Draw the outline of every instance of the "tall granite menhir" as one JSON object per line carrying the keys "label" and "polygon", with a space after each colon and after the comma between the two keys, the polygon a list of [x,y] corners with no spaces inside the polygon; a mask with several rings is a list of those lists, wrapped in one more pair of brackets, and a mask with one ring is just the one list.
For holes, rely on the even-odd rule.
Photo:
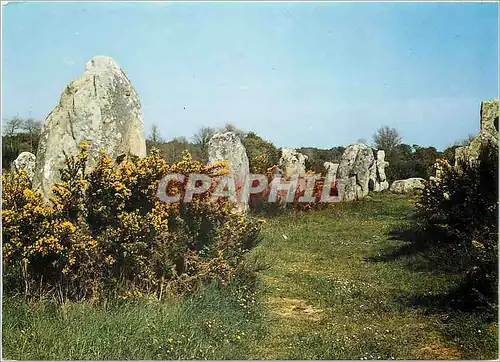
{"label": "tall granite menhir", "polygon": [[135,156],[142,157],[146,156],[146,145],[144,135],[144,127],[139,96],[124,72],[112,58],[107,56],[95,56],[87,63],[83,75],[67,85],[61,96],[59,103],[45,119],[37,152],[34,180],[34,186],[40,189],[45,199],[49,198],[52,185],[60,180],[60,168],[64,167],[64,150],[69,156],[77,153],[80,142],[86,140],[89,146],[89,157],[88,166],[95,166],[100,151],[105,152],[114,159],[120,156]]}
{"label": "tall granite menhir", "polygon": [[369,190],[370,170],[375,161],[373,150],[367,145],[360,143],[348,145],[344,152],[337,170],[337,182],[338,196],[344,201],[349,201],[361,199],[368,195]]}
{"label": "tall granite menhir", "polygon": [[[228,132],[224,133],[217,133],[213,135],[208,144],[209,165],[219,161],[226,161],[229,163],[228,168],[235,182],[236,188],[243,186],[249,173],[249,162],[245,147],[243,145],[239,137],[234,132]],[[238,191],[235,189],[232,195],[235,199],[239,201],[235,210],[241,213],[248,211],[248,204],[247,200],[238,200]]]}

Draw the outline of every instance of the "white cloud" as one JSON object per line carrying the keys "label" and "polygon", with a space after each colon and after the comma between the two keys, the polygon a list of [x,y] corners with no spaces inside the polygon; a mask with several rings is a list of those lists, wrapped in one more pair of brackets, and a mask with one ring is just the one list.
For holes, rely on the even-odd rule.
{"label": "white cloud", "polygon": [[66,65],[70,65],[70,66],[75,64],[73,60],[72,59],[68,57],[65,57],[64,56],[63,61]]}

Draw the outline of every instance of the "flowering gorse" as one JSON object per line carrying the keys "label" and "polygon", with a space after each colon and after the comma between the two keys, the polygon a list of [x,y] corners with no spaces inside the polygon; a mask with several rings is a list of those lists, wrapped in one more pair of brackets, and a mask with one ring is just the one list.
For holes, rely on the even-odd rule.
{"label": "flowering gorse", "polygon": [[[33,190],[25,173],[2,173],[3,193],[3,251],[5,276],[4,292],[23,292],[27,297],[43,291],[51,291],[60,298],[100,298],[109,294],[127,296],[141,294],[161,296],[166,293],[180,293],[191,290],[203,281],[216,280],[224,284],[240,270],[240,263],[246,252],[259,241],[260,222],[234,212],[233,202],[223,198],[214,201],[209,199],[209,192],[193,194],[191,203],[163,203],[157,196],[159,181],[169,173],[187,174],[195,173],[214,178],[227,175],[226,163],[222,162],[208,166],[194,160],[186,152],[181,161],[168,165],[156,149],[143,159],[131,158],[118,164],[105,154],[101,154],[95,167],[90,170],[87,165],[87,145],[83,142],[78,155],[66,157],[66,167],[61,172],[61,181],[53,187],[50,202],[45,202],[40,194]],[[185,194],[185,185],[172,183],[168,192]]]}

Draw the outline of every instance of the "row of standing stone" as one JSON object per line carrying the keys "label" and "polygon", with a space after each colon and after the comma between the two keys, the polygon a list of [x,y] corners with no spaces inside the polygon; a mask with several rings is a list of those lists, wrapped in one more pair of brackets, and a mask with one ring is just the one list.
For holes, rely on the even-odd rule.
{"label": "row of standing stone", "polygon": [[[17,170],[26,169],[34,187],[40,190],[45,199],[49,199],[51,186],[60,180],[59,168],[64,167],[64,154],[75,154],[78,150],[80,142],[86,140],[89,144],[88,167],[95,166],[100,152],[104,151],[114,159],[125,159],[129,156],[145,157],[146,153],[146,144],[144,136],[144,127],[139,96],[125,73],[112,58],[105,56],[96,56],[87,63],[83,75],[67,85],[61,96],[59,103],[45,119],[36,156],[28,152],[22,152],[14,162],[14,166]],[[336,185],[340,198],[346,201],[362,199],[371,191],[380,192],[390,187],[384,170],[390,165],[385,160],[385,150],[376,150],[362,143],[356,143],[348,146],[344,152],[339,163],[324,162],[325,174],[336,179]],[[231,132],[215,134],[209,142],[209,162],[228,161],[233,176],[241,181],[249,172],[249,163],[245,148],[237,135]],[[482,102],[481,109],[481,132],[468,146],[456,149],[456,160],[473,160],[477,156],[479,147],[486,142],[498,145],[498,100]],[[283,148],[278,167],[282,175],[289,177],[293,174],[303,177],[306,172],[305,164],[306,156],[290,148]],[[390,190],[399,193],[407,193],[424,187],[424,178],[411,178],[406,180],[398,180],[391,183]],[[241,205],[240,210],[247,210],[247,205]]]}

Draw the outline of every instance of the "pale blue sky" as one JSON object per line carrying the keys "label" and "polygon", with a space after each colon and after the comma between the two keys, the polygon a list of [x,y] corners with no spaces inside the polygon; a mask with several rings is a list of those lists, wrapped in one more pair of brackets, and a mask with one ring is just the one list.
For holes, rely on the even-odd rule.
{"label": "pale blue sky", "polygon": [[246,130],[251,130],[281,146],[313,146],[327,148],[350,143],[362,138],[370,141],[375,130],[384,124],[396,127],[407,144],[433,145],[440,149],[479,130],[479,101],[498,97],[498,5],[493,3],[142,3],[11,3],[3,7],[2,98],[2,117],[29,116],[30,109],[34,118],[43,119],[57,103],[65,85],[83,72],[84,65],[93,55],[110,55],[122,66],[140,94],[147,133],[153,122],[157,123],[163,136],[168,139],[179,136],[190,137],[202,125],[219,126],[228,121]]}

